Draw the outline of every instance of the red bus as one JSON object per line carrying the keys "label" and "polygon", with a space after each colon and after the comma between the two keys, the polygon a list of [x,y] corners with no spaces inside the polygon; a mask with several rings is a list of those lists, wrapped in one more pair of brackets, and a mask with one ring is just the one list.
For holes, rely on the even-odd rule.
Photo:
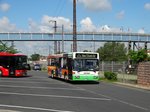
{"label": "red bus", "polygon": [[30,67],[28,63],[27,65],[27,56],[22,54],[13,54],[6,52],[0,52],[0,76],[8,77],[9,76],[17,76],[15,77],[20,76],[26,76],[27,74],[27,70],[30,70]]}

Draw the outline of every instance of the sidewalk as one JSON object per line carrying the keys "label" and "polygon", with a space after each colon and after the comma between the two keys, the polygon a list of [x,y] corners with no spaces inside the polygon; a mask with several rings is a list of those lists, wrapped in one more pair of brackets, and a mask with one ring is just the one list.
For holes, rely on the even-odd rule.
{"label": "sidewalk", "polygon": [[[136,84],[135,82],[137,82],[137,75],[123,74],[118,74],[117,77],[119,81],[120,79],[120,82],[114,82],[112,83],[124,86],[133,87],[135,88],[149,90],[150,92],[150,86],[148,87],[149,86],[144,86]],[[104,74],[101,72],[99,73],[101,78],[102,76],[104,79]]]}

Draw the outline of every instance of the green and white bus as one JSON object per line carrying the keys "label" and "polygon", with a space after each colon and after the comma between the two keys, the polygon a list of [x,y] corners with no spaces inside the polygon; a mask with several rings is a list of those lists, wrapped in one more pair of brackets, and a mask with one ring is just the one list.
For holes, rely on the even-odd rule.
{"label": "green and white bus", "polygon": [[53,78],[56,77],[62,78],[66,80],[75,81],[99,81],[99,54],[94,52],[69,52],[71,53],[66,53],[59,55],[61,54],[57,54],[60,56],[54,55],[56,56],[48,56],[48,72],[49,76]]}

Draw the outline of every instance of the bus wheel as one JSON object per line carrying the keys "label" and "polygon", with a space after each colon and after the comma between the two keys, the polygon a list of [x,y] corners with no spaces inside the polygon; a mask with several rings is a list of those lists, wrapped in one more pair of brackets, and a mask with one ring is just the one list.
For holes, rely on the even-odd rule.
{"label": "bus wheel", "polygon": [[54,78],[54,76],[55,75],[51,74],[51,78]]}
{"label": "bus wheel", "polygon": [[51,74],[51,78],[54,78],[54,71],[52,69]]}
{"label": "bus wheel", "polygon": [[67,80],[68,80],[68,76],[69,75],[65,74],[64,79]]}
{"label": "bus wheel", "polygon": [[4,76],[3,75],[2,71],[0,69],[0,77]]}

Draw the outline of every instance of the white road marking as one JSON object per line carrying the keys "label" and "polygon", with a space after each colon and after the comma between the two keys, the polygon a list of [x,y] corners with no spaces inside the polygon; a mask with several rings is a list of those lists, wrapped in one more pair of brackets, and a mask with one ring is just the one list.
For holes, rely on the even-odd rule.
{"label": "white road marking", "polygon": [[[44,84],[57,85],[63,85],[61,84],[65,85],[72,87],[73,87],[73,86],[69,84],[69,86],[68,83],[61,81],[57,83],[56,84],[56,80],[55,82],[51,80],[47,80],[46,82],[42,81],[37,80],[39,79],[35,80],[36,79],[28,81],[26,80],[11,80],[13,81],[7,80],[3,80],[5,79],[1,80],[0,78],[0,84],[1,82],[4,83],[2,82],[15,83],[19,83],[24,84],[22,83],[26,84],[30,83],[31,84]],[[53,82],[55,83],[52,83]],[[75,86],[74,85],[74,87],[75,87]],[[76,88],[77,88],[77,87],[76,86]]]}
{"label": "white road marking", "polygon": [[130,103],[116,98],[108,96],[103,94],[97,93],[93,91],[87,90],[83,88],[79,87],[77,88],[83,89],[85,90],[84,91],[92,93],[97,95],[102,96],[109,99],[122,103],[128,105],[132,107],[138,108],[142,110],[148,111],[150,109],[143,107],[139,106],[135,104]]}
{"label": "white road marking", "polygon": [[[0,107],[4,107],[13,108],[18,108],[23,109],[36,110],[44,111],[57,112],[74,112],[72,111],[68,111],[62,110],[48,109],[44,108],[30,107],[21,106],[13,105],[6,105],[0,104]],[[10,110],[9,112],[11,112]],[[14,112],[13,110],[12,112]],[[18,112],[18,111],[17,110],[17,112]]]}
{"label": "white road marking", "polygon": [[4,109],[6,110],[2,109],[0,109],[0,112],[22,112],[20,111],[8,110]]}
{"label": "white road marking", "polygon": [[35,94],[31,94],[17,93],[4,92],[0,92],[0,94],[5,94],[14,95],[25,96],[29,96],[42,97],[47,97],[58,98],[62,98],[75,99],[89,100],[94,100],[105,101],[109,101],[112,99],[103,98],[89,97],[85,97],[71,96],[67,96],[53,95],[49,95]]}
{"label": "white road marking", "polygon": [[22,83],[29,84],[27,83],[36,84],[48,84],[52,85],[50,84],[62,85],[62,83],[53,83],[41,81],[36,82],[32,81],[28,81],[22,80],[24,81],[20,81],[16,80],[18,81],[15,80],[15,81],[1,80],[0,79],[0,84],[1,82],[4,83],[2,82],[13,83],[19,83],[24,84]]}
{"label": "white road marking", "polygon": [[79,89],[81,88],[76,89],[68,88],[60,88],[54,87],[56,88],[52,87],[42,87],[30,86],[31,87],[27,86],[19,86],[5,85],[0,85],[0,87],[14,88],[21,88],[34,89],[47,89],[60,90],[65,90],[76,91],[83,90],[85,89]]}
{"label": "white road marking", "polygon": [[117,99],[113,99],[119,102],[124,104],[129,105],[132,107],[138,108],[142,110],[148,111],[150,109],[136,105],[125,101]]}

